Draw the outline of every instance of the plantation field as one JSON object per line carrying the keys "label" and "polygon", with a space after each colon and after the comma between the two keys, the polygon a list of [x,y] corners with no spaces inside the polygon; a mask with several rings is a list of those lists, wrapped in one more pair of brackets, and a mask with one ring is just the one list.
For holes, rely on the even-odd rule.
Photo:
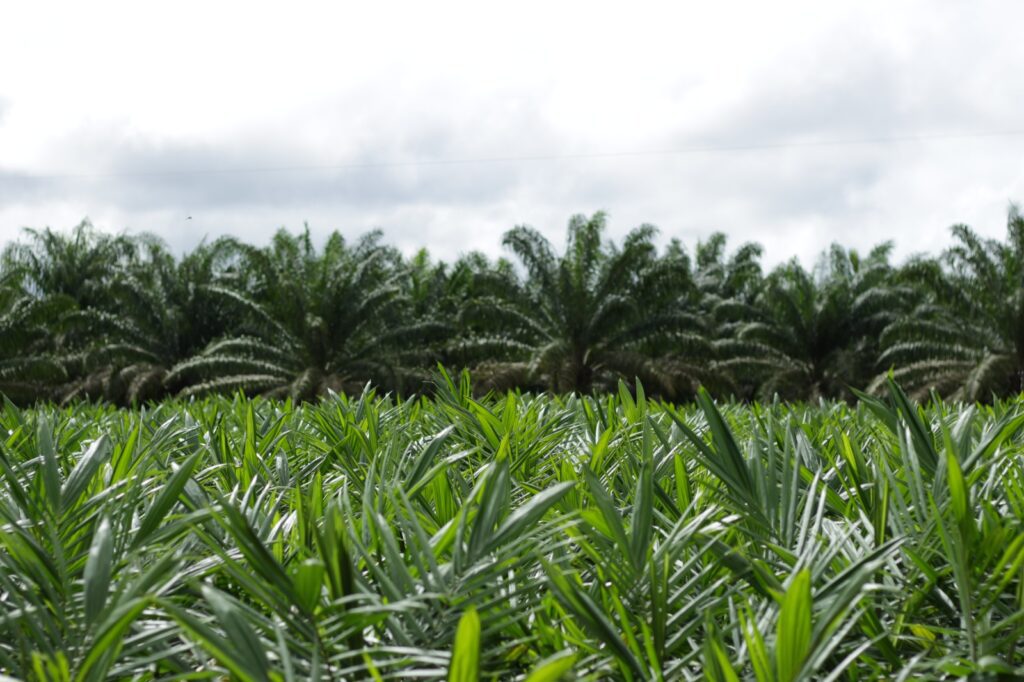
{"label": "plantation field", "polygon": [[316,404],[217,397],[124,410],[94,405],[19,410],[9,403],[0,415],[0,671],[22,680],[158,679],[324,680],[373,679],[681,680],[909,679],[1023,672],[1024,599],[1024,403],[1015,400],[984,407],[933,403],[919,409],[892,383],[886,397],[856,404],[716,404],[703,392],[696,404],[677,407],[644,399],[642,390],[595,398],[518,395],[472,399],[467,378],[442,382],[435,397],[399,402],[366,392],[360,397],[331,396]]}

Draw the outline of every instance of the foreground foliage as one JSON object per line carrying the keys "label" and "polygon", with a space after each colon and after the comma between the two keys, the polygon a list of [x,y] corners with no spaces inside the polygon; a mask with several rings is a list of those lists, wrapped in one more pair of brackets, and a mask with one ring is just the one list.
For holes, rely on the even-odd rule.
{"label": "foreground foliage", "polygon": [[156,404],[135,412],[91,405],[21,411],[9,403],[0,415],[0,672],[30,680],[175,679],[303,680],[308,679],[759,680],[912,678],[1024,672],[1024,574],[1024,405],[1017,401],[978,406],[913,403],[892,383],[884,400],[866,398],[858,404],[715,404],[702,392],[696,405],[677,408],[626,390],[604,398],[505,396],[474,400],[466,378],[442,381],[434,400],[331,396],[317,405],[223,397]]}

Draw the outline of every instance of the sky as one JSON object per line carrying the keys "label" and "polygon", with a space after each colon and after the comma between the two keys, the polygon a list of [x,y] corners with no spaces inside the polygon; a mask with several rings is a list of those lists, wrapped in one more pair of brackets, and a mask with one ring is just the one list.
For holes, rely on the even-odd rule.
{"label": "sky", "polygon": [[977,1],[797,2],[488,2],[232,3],[44,2],[5,3],[0,24],[0,246],[18,237],[23,227],[69,229],[86,217],[102,230],[157,233],[177,252],[226,233],[260,244],[281,227],[352,236],[380,227],[388,241],[410,254],[423,246],[444,260],[474,249],[500,256],[502,233],[518,224],[532,225],[561,246],[570,215],[605,210],[610,239],[646,222],[689,246],[721,230],[734,248],[747,240],[761,242],[769,265],[797,257],[809,265],[832,241],[863,250],[892,239],[897,258],[947,246],[951,224],[967,223],[986,236],[1003,237],[1009,202],[1024,202],[1024,3]]}

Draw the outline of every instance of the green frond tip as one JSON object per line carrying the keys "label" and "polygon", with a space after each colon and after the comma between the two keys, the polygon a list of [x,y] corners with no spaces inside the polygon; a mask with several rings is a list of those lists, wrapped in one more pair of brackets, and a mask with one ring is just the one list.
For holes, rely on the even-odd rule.
{"label": "green frond tip", "polygon": [[452,650],[451,660],[448,677],[448,682],[477,682],[480,678],[480,666],[481,628],[480,619],[475,608],[471,606],[464,612],[459,621]]}

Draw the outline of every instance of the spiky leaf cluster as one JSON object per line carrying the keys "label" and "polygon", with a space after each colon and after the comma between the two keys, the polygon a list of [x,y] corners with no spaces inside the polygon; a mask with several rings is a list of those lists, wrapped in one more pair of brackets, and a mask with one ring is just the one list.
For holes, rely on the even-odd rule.
{"label": "spiky leaf cluster", "polygon": [[1024,406],[1019,399],[985,408],[937,402],[919,407],[890,381],[883,399],[815,405],[715,403],[705,391],[686,407],[648,399],[639,385],[602,397],[505,394],[473,398],[470,378],[440,376],[435,399],[334,395],[317,404],[217,396],[124,410],[86,403],[21,411],[7,402],[0,416],[0,675],[25,680],[186,679],[293,680],[403,679],[452,680],[601,680],[1012,679],[1024,674],[1021,567],[1024,563]]}

